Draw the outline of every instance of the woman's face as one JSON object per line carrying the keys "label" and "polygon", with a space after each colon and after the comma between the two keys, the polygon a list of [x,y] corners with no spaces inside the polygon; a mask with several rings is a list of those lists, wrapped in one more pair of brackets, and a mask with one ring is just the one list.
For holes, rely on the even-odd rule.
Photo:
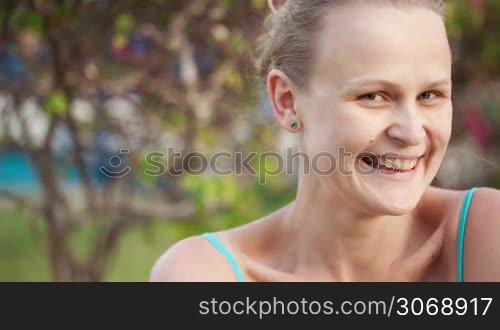
{"label": "woman's face", "polygon": [[[398,9],[391,6],[360,4],[334,8],[324,19],[322,29],[317,35],[313,65],[308,87],[295,95],[295,108],[303,126],[301,146],[309,155],[326,151],[336,156],[337,170],[321,179],[328,189],[332,189],[355,207],[370,214],[403,214],[415,207],[425,190],[435,176],[443,159],[451,133],[452,110],[451,93],[451,54],[444,25],[440,16],[427,8],[409,7]],[[400,172],[380,170],[375,171],[369,163],[385,163],[389,167],[404,167]],[[390,158],[365,161],[355,157],[365,153],[380,156],[389,154]],[[331,162],[325,157],[319,167],[324,170]]]}

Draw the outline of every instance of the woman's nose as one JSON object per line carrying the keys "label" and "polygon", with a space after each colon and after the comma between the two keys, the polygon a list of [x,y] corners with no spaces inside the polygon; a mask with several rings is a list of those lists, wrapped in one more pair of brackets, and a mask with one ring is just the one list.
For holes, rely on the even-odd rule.
{"label": "woman's nose", "polygon": [[424,143],[425,133],[423,125],[423,119],[418,112],[418,108],[415,106],[409,106],[395,111],[393,120],[387,132],[388,136],[392,139],[394,139],[405,145],[418,145]]}

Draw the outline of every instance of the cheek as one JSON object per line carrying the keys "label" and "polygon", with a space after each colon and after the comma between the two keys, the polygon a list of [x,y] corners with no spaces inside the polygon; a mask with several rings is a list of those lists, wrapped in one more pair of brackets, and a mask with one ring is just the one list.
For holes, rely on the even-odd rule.
{"label": "cheek", "polygon": [[435,143],[440,147],[446,148],[450,140],[452,131],[452,106],[446,109],[442,109],[434,114],[428,118],[427,122],[428,127],[433,138]]}
{"label": "cheek", "polygon": [[377,131],[380,125],[375,124],[372,118],[363,114],[357,109],[353,109],[349,107],[345,107],[329,108],[325,107],[320,110],[311,111],[307,119],[304,138],[307,149],[311,152],[317,152],[328,151],[337,154],[341,148],[348,152],[355,154],[365,150],[375,138],[379,132]]}

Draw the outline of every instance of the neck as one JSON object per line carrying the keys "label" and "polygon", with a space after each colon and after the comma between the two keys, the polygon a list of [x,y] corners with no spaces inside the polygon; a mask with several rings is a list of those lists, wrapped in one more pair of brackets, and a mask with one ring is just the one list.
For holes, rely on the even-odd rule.
{"label": "neck", "polygon": [[[299,273],[312,273],[307,276],[313,276],[319,273],[339,281],[363,281],[391,279],[398,280],[403,277],[418,276],[415,270],[424,268],[428,253],[435,254],[440,235],[432,235],[418,230],[417,212],[414,212],[399,216],[373,215],[355,209],[333,191],[327,191],[318,180],[309,179],[300,182],[296,200],[288,206],[281,220],[287,238],[285,244],[292,258],[283,261],[287,270]],[[414,268],[410,272],[407,268]],[[433,240],[427,239],[432,236]]]}

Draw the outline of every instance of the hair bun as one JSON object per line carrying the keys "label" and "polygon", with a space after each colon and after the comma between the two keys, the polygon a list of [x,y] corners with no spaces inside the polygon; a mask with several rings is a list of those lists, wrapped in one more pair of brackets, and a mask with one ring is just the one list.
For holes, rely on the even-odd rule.
{"label": "hair bun", "polygon": [[283,7],[283,5],[289,0],[268,0],[268,5],[272,12],[274,13],[276,12]]}

